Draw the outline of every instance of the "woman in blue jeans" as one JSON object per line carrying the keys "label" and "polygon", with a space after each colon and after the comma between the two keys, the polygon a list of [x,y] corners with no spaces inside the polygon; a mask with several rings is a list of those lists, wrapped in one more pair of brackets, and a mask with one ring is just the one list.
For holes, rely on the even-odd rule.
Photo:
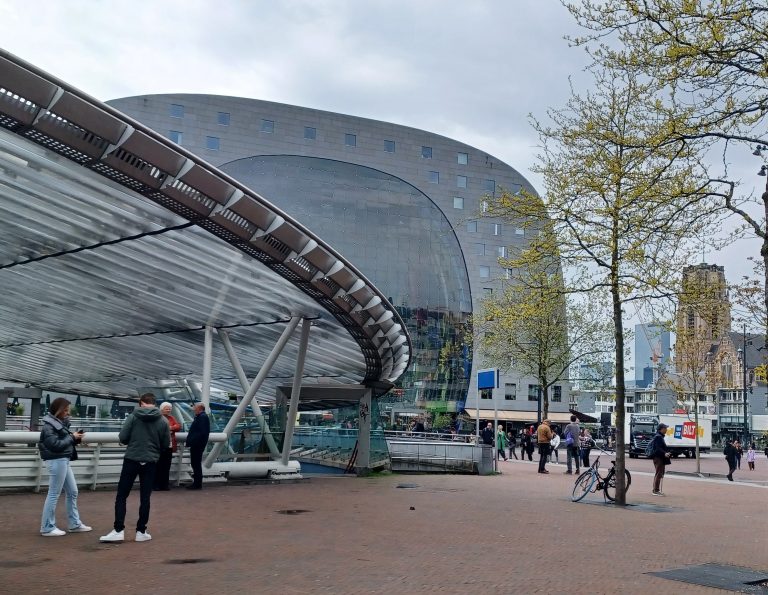
{"label": "woman in blue jeans", "polygon": [[79,431],[73,434],[69,430],[69,422],[70,402],[61,396],[52,402],[48,413],[43,419],[39,445],[40,454],[45,463],[50,475],[48,492],[43,509],[40,532],[45,537],[65,536],[65,531],[59,529],[56,525],[55,511],[62,488],[65,492],[68,520],[68,531],[73,532],[87,532],[93,529],[81,522],[77,505],[78,489],[70,464],[76,445],[82,441],[83,432]]}

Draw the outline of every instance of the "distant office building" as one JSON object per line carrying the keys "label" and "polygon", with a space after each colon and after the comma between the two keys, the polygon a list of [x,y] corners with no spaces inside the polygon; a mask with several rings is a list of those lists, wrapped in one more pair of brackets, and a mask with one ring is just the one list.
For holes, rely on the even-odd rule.
{"label": "distant office building", "polygon": [[614,367],[612,362],[599,362],[589,364],[583,363],[579,363],[572,372],[572,381],[574,388],[584,391],[589,391],[602,389],[613,385]]}
{"label": "distant office building", "polygon": [[653,383],[654,369],[658,369],[671,361],[671,343],[670,332],[663,326],[656,323],[650,324],[640,324],[635,326],[634,353],[635,387],[644,389]]}

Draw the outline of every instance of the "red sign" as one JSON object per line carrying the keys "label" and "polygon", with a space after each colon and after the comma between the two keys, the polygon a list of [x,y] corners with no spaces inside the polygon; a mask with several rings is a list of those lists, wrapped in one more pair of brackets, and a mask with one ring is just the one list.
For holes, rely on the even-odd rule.
{"label": "red sign", "polygon": [[682,435],[684,439],[685,438],[695,439],[696,435],[696,422],[684,422],[683,427],[683,431]]}

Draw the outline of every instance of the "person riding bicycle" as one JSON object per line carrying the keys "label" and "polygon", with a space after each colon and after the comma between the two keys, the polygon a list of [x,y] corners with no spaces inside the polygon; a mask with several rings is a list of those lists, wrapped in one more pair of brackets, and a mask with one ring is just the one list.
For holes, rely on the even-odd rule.
{"label": "person riding bicycle", "polygon": [[652,494],[656,496],[663,496],[661,489],[661,485],[665,471],[665,467],[671,463],[671,453],[665,441],[665,437],[668,426],[662,423],[658,427],[657,432],[652,441],[650,458],[653,460],[655,471]]}

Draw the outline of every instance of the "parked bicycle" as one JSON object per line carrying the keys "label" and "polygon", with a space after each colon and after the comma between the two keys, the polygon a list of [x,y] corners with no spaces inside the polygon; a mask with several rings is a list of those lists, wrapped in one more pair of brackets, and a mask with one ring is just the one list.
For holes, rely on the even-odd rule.
{"label": "parked bicycle", "polygon": [[[606,499],[612,502],[616,500],[616,477],[615,460],[610,461],[612,465],[605,477],[601,476],[598,470],[599,468],[600,455],[599,454],[590,467],[577,478],[572,493],[572,501],[577,502],[583,499],[588,493],[602,490]],[[631,476],[628,470],[625,468],[625,488],[628,490],[631,483]],[[605,451],[601,449],[603,453],[610,454]]]}

